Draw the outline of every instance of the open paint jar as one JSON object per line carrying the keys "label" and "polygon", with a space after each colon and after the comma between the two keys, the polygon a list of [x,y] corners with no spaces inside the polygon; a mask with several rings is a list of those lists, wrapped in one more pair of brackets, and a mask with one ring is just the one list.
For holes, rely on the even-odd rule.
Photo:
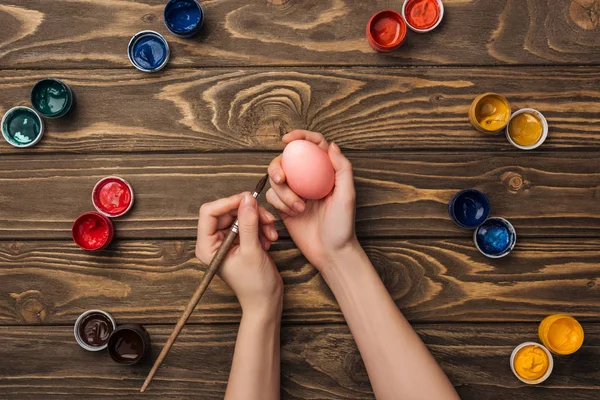
{"label": "open paint jar", "polygon": [[134,198],[133,190],[130,184],[122,178],[115,176],[110,176],[100,180],[95,186],[92,192],[92,203],[98,212],[108,217],[112,218],[122,216],[130,210],[133,204]]}
{"label": "open paint jar", "polygon": [[134,66],[141,71],[146,72],[156,72],[162,69],[167,63],[170,56],[170,52],[168,44],[165,38],[157,32],[146,30],[140,32],[133,36],[128,45],[128,55],[129,59]]}
{"label": "open paint jar", "polygon": [[584,332],[580,323],[571,316],[562,314],[557,314],[546,317],[540,324],[538,330],[539,337],[542,342],[552,353],[560,355],[566,355],[573,354],[581,348],[584,340]]}
{"label": "open paint jar", "polygon": [[114,330],[110,336],[108,343],[108,351],[111,358],[117,363],[130,365],[138,363],[141,360],[149,353],[151,345],[149,334],[143,326],[138,324],[126,324],[120,326]]}
{"label": "open paint jar", "polygon": [[41,140],[44,132],[44,124],[42,119],[38,113],[29,107],[21,106],[10,108],[4,115],[1,122],[1,127],[2,135],[8,143],[15,147],[24,148],[33,146]]}
{"label": "open paint jar", "polygon": [[481,225],[489,216],[491,207],[488,199],[483,192],[473,189],[465,189],[455,194],[449,204],[449,213],[452,220],[459,226],[466,229],[474,229]]}
{"label": "open paint jar", "polygon": [[507,125],[511,116],[511,110],[510,105],[506,98],[496,93],[485,93],[475,98],[470,107],[469,112],[469,120],[472,126],[482,133],[486,133],[493,134],[501,132]]}
{"label": "open paint jar", "polygon": [[204,23],[204,13],[198,1],[194,0],[170,0],[166,5],[164,11],[164,21],[166,26],[174,35],[182,37],[190,37],[196,34],[201,30]]}
{"label": "open paint jar", "polygon": [[101,310],[90,310],[81,314],[76,321],[74,327],[74,335],[77,342],[81,347],[89,351],[98,351],[106,348],[111,334],[116,328],[116,323],[110,314]]}
{"label": "open paint jar", "polygon": [[97,212],[86,212],[76,219],[72,227],[72,237],[75,243],[81,248],[88,251],[94,251],[106,248],[110,243],[114,236],[114,227],[111,220],[107,217]]}
{"label": "open paint jar", "polygon": [[545,117],[537,110],[530,108],[524,108],[513,113],[506,128],[506,136],[509,142],[514,146],[523,150],[531,150],[540,146],[546,139],[548,135],[548,123]]}
{"label": "open paint jar", "polygon": [[373,49],[379,52],[390,52],[396,49],[402,45],[406,38],[407,29],[406,24],[402,16],[394,10],[385,10],[379,12],[372,16],[367,25],[366,32],[368,42]]}
{"label": "open paint jar", "polygon": [[553,358],[549,350],[540,344],[533,342],[525,342],[516,347],[513,351],[510,358],[510,363],[511,369],[516,377],[521,381],[527,384],[535,385],[543,382],[551,375],[553,368]]}
{"label": "open paint jar", "polygon": [[57,79],[51,78],[47,78],[39,81],[32,89],[30,95],[31,102],[36,111],[46,118],[58,118],[63,116],[69,112],[73,103],[73,94],[68,85]]}
{"label": "open paint jar", "polygon": [[442,20],[444,15],[444,8],[442,0],[407,0],[403,3],[402,10],[402,14],[409,28],[415,32],[420,33],[426,33],[436,28]]}

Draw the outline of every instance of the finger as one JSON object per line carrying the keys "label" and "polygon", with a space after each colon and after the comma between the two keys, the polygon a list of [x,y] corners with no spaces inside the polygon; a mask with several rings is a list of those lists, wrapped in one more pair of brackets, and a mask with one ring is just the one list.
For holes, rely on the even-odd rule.
{"label": "finger", "polygon": [[325,151],[328,151],[329,144],[322,134],[305,130],[295,130],[290,132],[283,136],[282,141],[287,144],[295,140],[307,140],[312,142],[316,144],[320,147]]}
{"label": "finger", "polygon": [[355,195],[355,190],[352,165],[348,159],[343,155],[340,148],[334,143],[332,143],[328,153],[335,172],[335,187],[334,192],[341,193],[350,200],[354,201]]}
{"label": "finger", "polygon": [[261,224],[261,233],[267,238],[271,241],[275,241],[278,239],[278,235],[274,224],[272,223],[270,224]]}
{"label": "finger", "polygon": [[207,237],[213,234],[217,231],[219,224],[219,217],[232,211],[238,208],[243,194],[238,194],[227,198],[223,198],[209,203],[202,204],[199,213],[198,234],[198,238]]}
{"label": "finger", "polygon": [[272,187],[266,192],[266,198],[269,204],[270,204],[281,213],[291,216],[295,216],[298,214],[290,208],[280,199]]}
{"label": "finger", "polygon": [[297,213],[301,213],[305,210],[306,206],[305,202],[286,184],[278,185],[271,181],[271,187],[287,207]]}
{"label": "finger", "polygon": [[260,246],[259,237],[259,222],[258,207],[256,199],[249,194],[244,194],[238,212],[240,246],[240,248],[254,249]]}
{"label": "finger", "polygon": [[274,215],[267,210],[262,206],[259,206],[259,210],[260,222],[262,224],[270,224],[274,223],[276,219]]}
{"label": "finger", "polygon": [[261,234],[259,237],[260,244],[262,248],[266,251],[267,251],[270,249],[272,242],[264,236]]}
{"label": "finger", "polygon": [[276,183],[281,184],[285,182],[285,174],[281,165],[282,156],[280,155],[272,160],[268,168],[268,173],[271,181]]}
{"label": "finger", "polygon": [[218,230],[230,228],[237,216],[237,209],[226,214],[221,216],[218,218],[217,229]]}

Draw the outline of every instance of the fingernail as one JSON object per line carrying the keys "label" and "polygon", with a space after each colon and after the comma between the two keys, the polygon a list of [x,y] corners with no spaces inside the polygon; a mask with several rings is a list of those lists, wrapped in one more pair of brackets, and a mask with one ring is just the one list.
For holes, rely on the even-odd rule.
{"label": "fingernail", "polygon": [[254,206],[253,197],[249,194],[245,194],[242,200],[242,205],[247,206]]}
{"label": "fingernail", "polygon": [[272,240],[276,240],[277,238],[277,233],[275,229],[274,228],[270,229],[269,234],[269,235]]}
{"label": "fingernail", "polygon": [[300,213],[304,211],[305,207],[305,206],[302,202],[298,201],[296,202],[295,202],[293,206],[294,210],[295,210]]}
{"label": "fingernail", "polygon": [[334,150],[335,151],[339,152],[341,151],[339,147],[336,143],[332,142],[331,145]]}
{"label": "fingernail", "polygon": [[281,182],[282,178],[283,177],[279,174],[276,174],[274,177],[274,179],[275,183],[279,184]]}
{"label": "fingernail", "polygon": [[268,212],[266,213],[267,219],[270,222],[274,222],[276,220],[274,216],[270,213]]}

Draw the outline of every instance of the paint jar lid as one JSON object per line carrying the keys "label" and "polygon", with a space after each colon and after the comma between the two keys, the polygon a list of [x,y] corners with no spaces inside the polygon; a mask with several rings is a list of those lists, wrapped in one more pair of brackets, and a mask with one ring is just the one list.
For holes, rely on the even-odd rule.
{"label": "paint jar lid", "polygon": [[198,1],[194,0],[170,0],[165,7],[163,16],[165,25],[170,32],[177,36],[186,38],[195,35],[202,29],[204,22],[204,12]]}
{"label": "paint jar lid", "polygon": [[413,31],[419,33],[424,33],[429,32],[436,28],[442,21],[444,14],[444,6],[442,0],[407,0],[403,3],[402,10],[402,15],[405,20],[408,27]]}
{"label": "paint jar lid", "polygon": [[[524,150],[532,150],[542,145],[548,136],[548,123],[543,114],[536,110],[531,108],[524,108],[513,113],[506,127],[506,136],[508,141],[515,147]],[[537,137],[532,143],[528,143],[529,138],[522,135],[518,130],[529,129],[532,128],[538,128]],[[517,126],[517,123],[525,126]]]}
{"label": "paint jar lid", "polygon": [[456,193],[449,202],[448,208],[449,214],[453,222],[461,228],[470,229],[474,229],[481,225],[489,216],[491,208],[489,200],[485,194],[475,189],[465,189]]}
{"label": "paint jar lid", "polygon": [[368,22],[366,28],[366,33],[368,42],[373,49],[379,52],[389,52],[395,50],[403,44],[406,38],[407,28],[404,18],[397,12],[393,10],[383,10],[373,15]]}
{"label": "paint jar lid", "polygon": [[2,135],[8,143],[15,147],[22,148],[31,147],[40,141],[44,132],[44,124],[42,119],[38,113],[31,108],[23,106],[19,106],[9,109],[4,115],[1,122],[1,127]]}
{"label": "paint jar lid", "polygon": [[498,217],[491,217],[484,221],[481,225],[477,227],[474,233],[474,241],[477,248],[482,254],[489,258],[500,258],[506,256],[513,250],[516,243],[516,232],[512,224],[506,219]]}
{"label": "paint jar lid", "polygon": [[73,94],[69,86],[60,80],[52,78],[46,78],[37,82],[32,89],[30,94],[30,98],[32,105],[38,113],[47,118],[58,118],[67,114],[71,108],[73,103]]}
{"label": "paint jar lid", "polygon": [[113,218],[121,216],[128,212],[132,207],[134,200],[134,194],[133,189],[127,181],[117,176],[110,176],[102,179],[94,186],[92,193],[92,203],[98,212],[108,217]]}
{"label": "paint jar lid", "polygon": [[540,324],[538,330],[538,334],[542,342],[552,353],[560,355],[568,355],[577,352],[583,344],[584,338],[584,332],[582,326],[576,319],[569,315],[563,314],[557,314],[546,317]]}
{"label": "paint jar lid", "polygon": [[117,327],[116,322],[109,313],[101,310],[88,310],[80,315],[77,319],[74,325],[74,335],[77,342],[83,349],[90,351],[100,351],[107,347],[110,335]]}
{"label": "paint jar lid", "polygon": [[139,70],[145,72],[156,72],[162,69],[167,63],[170,56],[170,52],[168,44],[165,38],[155,31],[146,30],[139,32],[133,36],[128,45],[128,56],[131,63]]}
{"label": "paint jar lid", "polygon": [[147,331],[142,325],[136,324],[126,324],[120,326],[114,330],[110,336],[108,343],[108,351],[111,358],[116,362],[120,364],[132,365],[137,363],[143,359],[149,353],[151,346],[150,336]]}
{"label": "paint jar lid", "polygon": [[[517,378],[524,383],[534,385],[544,382],[552,373],[554,364],[552,355],[547,348],[540,344],[535,342],[524,342],[516,347],[513,351],[510,358],[510,366],[512,371]],[[527,356],[521,353],[525,351],[532,351],[535,353],[527,357],[537,357],[541,359],[538,361],[545,361],[547,365],[545,370],[535,371],[531,371],[532,374],[537,375],[542,375],[535,379],[530,379],[518,373],[522,367],[515,365],[515,361],[521,356]],[[531,366],[529,362],[525,364]]]}
{"label": "paint jar lid", "polygon": [[77,218],[72,227],[72,238],[77,245],[84,250],[93,251],[104,249],[110,244],[114,236],[114,227],[112,221],[107,217],[97,212],[86,212]]}

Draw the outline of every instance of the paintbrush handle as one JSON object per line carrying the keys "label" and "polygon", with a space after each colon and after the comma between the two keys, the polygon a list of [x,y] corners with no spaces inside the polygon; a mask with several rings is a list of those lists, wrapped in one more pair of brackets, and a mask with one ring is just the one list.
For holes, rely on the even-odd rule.
{"label": "paintbrush handle", "polygon": [[140,391],[143,393],[146,389],[183,328],[192,313],[221,265],[237,236],[238,232],[238,222],[236,221],[211,261],[201,281],[178,321],[174,329],[151,369]]}

